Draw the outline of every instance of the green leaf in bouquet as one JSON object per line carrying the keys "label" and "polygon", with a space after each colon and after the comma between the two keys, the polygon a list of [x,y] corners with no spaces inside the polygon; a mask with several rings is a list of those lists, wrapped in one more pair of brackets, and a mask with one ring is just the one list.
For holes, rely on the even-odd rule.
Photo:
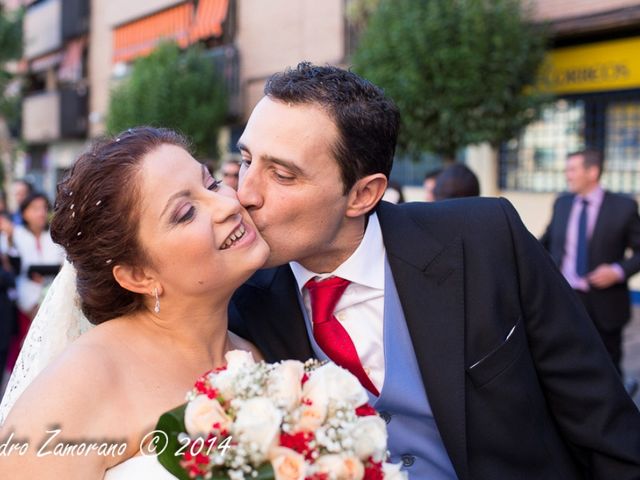
{"label": "green leaf in bouquet", "polygon": [[174,476],[181,480],[191,480],[187,472],[181,467],[180,462],[183,458],[183,455],[177,451],[184,445],[179,442],[178,437],[180,434],[186,431],[184,424],[184,415],[187,404],[186,403],[172,410],[167,412],[160,417],[156,426],[156,433],[153,441],[157,442],[156,447],[159,452],[158,456],[158,460],[161,465]]}
{"label": "green leaf in bouquet", "polygon": [[[275,474],[272,467],[270,463],[265,463],[259,468],[258,468],[256,477],[250,477],[251,479],[260,480],[275,480]],[[210,480],[229,480],[229,476],[226,472],[218,470],[214,470],[212,476]]]}
{"label": "green leaf in bouquet", "polygon": [[276,474],[274,473],[273,468],[271,465],[271,462],[268,462],[264,464],[258,469],[258,476],[255,478],[258,480],[273,480],[276,478]]}
{"label": "green leaf in bouquet", "polygon": [[258,469],[258,476],[255,478],[258,480],[274,480],[275,478],[275,474],[273,470],[272,466],[270,462],[268,462],[264,464]]}

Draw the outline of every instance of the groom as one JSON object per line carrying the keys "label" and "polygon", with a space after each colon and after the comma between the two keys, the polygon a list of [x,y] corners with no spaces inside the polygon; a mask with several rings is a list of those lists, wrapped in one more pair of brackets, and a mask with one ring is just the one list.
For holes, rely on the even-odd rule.
{"label": "groom", "polygon": [[330,358],[354,372],[369,391],[373,404],[388,424],[391,459],[402,464],[414,479],[640,479],[640,414],[628,396],[596,332],[581,305],[538,242],[526,230],[512,206],[504,199],[475,199],[397,206],[381,202],[394,155],[399,119],[397,109],[381,90],[349,71],[301,63],[297,68],[271,77],[265,88],[265,96],[254,109],[239,143],[243,158],[239,197],[272,249],[267,268],[256,273],[236,294],[230,306],[231,328],[255,343],[268,360],[315,357]]}

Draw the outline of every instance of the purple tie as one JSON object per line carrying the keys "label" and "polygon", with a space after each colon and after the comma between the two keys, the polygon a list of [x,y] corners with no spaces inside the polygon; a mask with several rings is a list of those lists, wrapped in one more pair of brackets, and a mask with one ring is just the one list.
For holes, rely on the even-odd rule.
{"label": "purple tie", "polygon": [[577,242],[576,267],[576,273],[581,277],[585,277],[589,271],[588,264],[588,250],[587,227],[587,210],[589,202],[584,198],[582,201],[582,206],[579,218]]}

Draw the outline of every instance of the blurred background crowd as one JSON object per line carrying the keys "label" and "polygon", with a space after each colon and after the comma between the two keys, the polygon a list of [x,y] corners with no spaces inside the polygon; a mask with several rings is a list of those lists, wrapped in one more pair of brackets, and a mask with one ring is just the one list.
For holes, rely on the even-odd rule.
{"label": "blurred background crowd", "polygon": [[[304,60],[347,66],[384,88],[400,107],[403,125],[386,201],[436,201],[465,196],[505,196],[515,205],[528,228],[539,238],[551,220],[554,201],[560,191],[581,192],[567,183],[567,159],[573,151],[594,150],[601,156],[596,186],[634,198],[640,191],[640,0],[428,0],[139,0],[2,0],[0,4],[0,372],[10,371],[30,322],[64,255],[51,241],[47,225],[56,185],[91,138],[143,124],[176,128],[191,137],[197,157],[212,168],[224,182],[237,189],[240,164],[236,143],[269,75]],[[634,318],[626,332],[622,365],[630,381],[640,376],[640,321]],[[631,278],[631,300],[640,303],[640,281]],[[630,242],[625,248],[640,248]]]}

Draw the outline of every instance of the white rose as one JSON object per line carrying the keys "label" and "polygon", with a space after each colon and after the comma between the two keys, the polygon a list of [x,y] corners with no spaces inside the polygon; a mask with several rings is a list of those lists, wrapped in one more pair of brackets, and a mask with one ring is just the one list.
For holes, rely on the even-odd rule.
{"label": "white rose", "polygon": [[364,476],[365,471],[363,463],[358,458],[336,454],[327,454],[319,457],[313,465],[313,474],[322,473],[327,474],[330,478],[338,480],[362,480]]}
{"label": "white rose", "polygon": [[224,371],[217,372],[209,377],[211,385],[214,387],[225,400],[233,399],[235,397],[234,382],[235,384],[236,375],[232,372],[226,370],[222,370]]}
{"label": "white rose", "polygon": [[304,480],[306,475],[308,466],[305,460],[304,456],[291,449],[284,447],[276,447],[271,450],[269,455],[274,472],[275,480]]}
{"label": "white rose", "polygon": [[387,433],[385,421],[377,416],[367,416],[358,418],[354,427],[351,431],[350,435],[353,441],[355,453],[360,459],[365,460],[371,456],[375,461],[379,462],[385,459],[387,443]]}
{"label": "white rose", "polygon": [[325,454],[317,458],[312,467],[312,474],[320,474],[324,473],[331,478],[335,478],[342,468],[343,460],[340,454]]}
{"label": "white rose", "polygon": [[269,375],[268,387],[271,398],[289,411],[293,409],[300,401],[302,390],[301,381],[304,374],[304,366],[301,362],[293,360],[288,360],[276,365]]}
{"label": "white rose", "polygon": [[327,416],[328,410],[328,401],[326,397],[321,394],[312,396],[314,398],[308,398],[306,403],[300,406],[296,413],[293,428],[294,432],[313,432],[319,428],[324,422]]}
{"label": "white rose", "polygon": [[225,359],[227,363],[226,367],[226,371],[237,374],[239,370],[243,369],[248,366],[255,364],[255,361],[251,352],[242,350],[231,350],[225,354]]}
{"label": "white rose", "polygon": [[226,369],[220,371],[213,374],[209,377],[212,385],[222,396],[226,400],[235,398],[235,385],[236,379],[243,369],[255,364],[255,360],[250,352],[239,350],[231,350],[224,355],[227,362]]}
{"label": "white rose", "polygon": [[196,437],[200,436],[205,437],[211,432],[213,424],[219,423],[221,429],[228,429],[231,423],[231,419],[226,414],[224,410],[218,401],[214,399],[210,399],[205,395],[198,395],[195,399],[189,402],[185,410],[185,426],[188,434],[192,437]]}
{"label": "white rose", "polygon": [[282,420],[282,414],[270,399],[266,398],[252,398],[241,403],[237,413],[236,419],[233,425],[234,434],[243,444],[254,443],[257,447],[260,458],[264,459],[267,453],[276,441],[280,431],[280,427]]}
{"label": "white rose", "polygon": [[331,401],[342,401],[355,408],[368,402],[368,397],[366,392],[356,377],[348,371],[340,367],[333,363],[329,362],[310,373],[310,377],[303,387],[303,398],[311,398],[318,394],[318,390],[322,390],[322,395],[327,397]]}
{"label": "white rose", "polygon": [[384,477],[385,480],[407,480],[408,476],[407,472],[401,471],[401,465],[399,464],[385,463],[382,465]]}

